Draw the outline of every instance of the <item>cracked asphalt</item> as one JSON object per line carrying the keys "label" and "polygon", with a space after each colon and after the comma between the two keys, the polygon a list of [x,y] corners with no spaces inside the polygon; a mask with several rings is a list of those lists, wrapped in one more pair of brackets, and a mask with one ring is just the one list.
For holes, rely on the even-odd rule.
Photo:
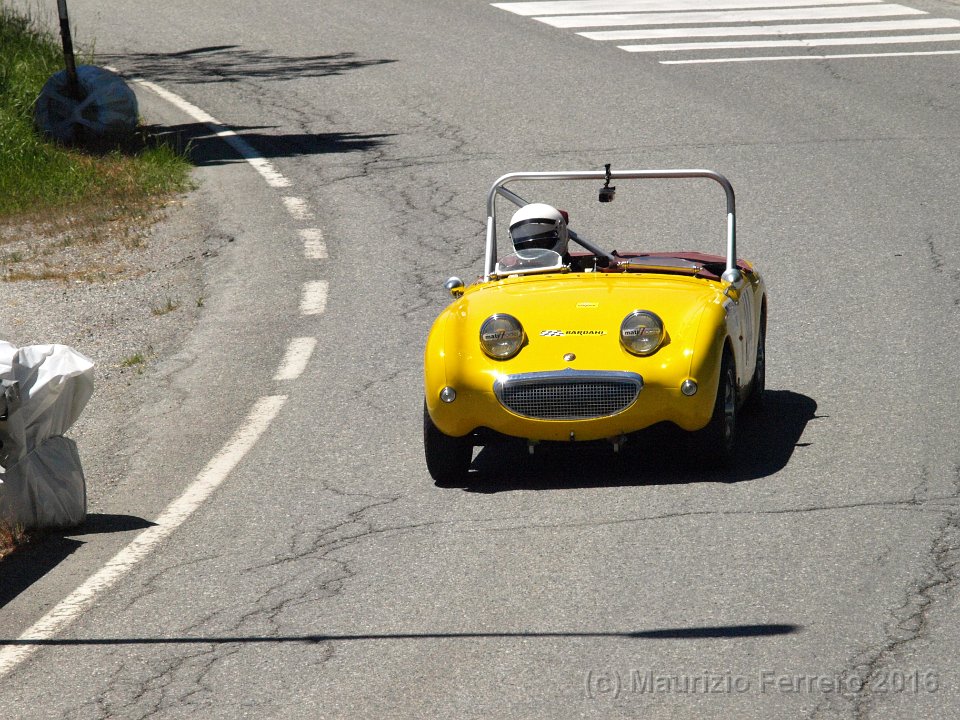
{"label": "cracked asphalt", "polygon": [[[72,1],[77,34],[118,67],[166,86],[233,128],[291,180],[291,189],[272,190],[203,127],[153,99],[149,117],[197,145],[201,231],[236,238],[207,265],[207,301],[190,333],[143,379],[153,401],[131,414],[128,474],[99,497],[94,512],[110,531],[60,537],[56,555],[0,612],[6,644],[148,525],[218,450],[259,397],[286,394],[282,412],[209,501],[81,617],[0,682],[0,707],[16,718],[588,718],[960,718],[958,587],[960,535],[960,445],[957,432],[960,292],[958,106],[953,60],[941,57],[670,67],[472,1],[332,3],[157,5]],[[725,173],[737,191],[739,248],[764,274],[770,293],[767,400],[763,413],[745,420],[743,458],[729,473],[703,466],[674,433],[655,431],[632,438],[619,456],[599,445],[484,448],[461,486],[438,488],[427,475],[421,448],[421,354],[428,327],[445,302],[444,279],[481,273],[485,195],[495,178],[510,170],[598,168],[609,161],[615,167],[707,167]],[[652,190],[638,207],[623,191],[609,208],[592,204],[572,214],[574,227],[616,248],[669,249],[722,242],[723,197],[693,183]],[[330,252],[325,261],[306,261],[281,194],[307,199]],[[288,339],[315,336],[319,344],[302,376],[286,384],[272,379]],[[330,285],[324,315],[298,315],[301,285],[318,278]],[[960,19],[958,3],[924,1],[910,5]]]}

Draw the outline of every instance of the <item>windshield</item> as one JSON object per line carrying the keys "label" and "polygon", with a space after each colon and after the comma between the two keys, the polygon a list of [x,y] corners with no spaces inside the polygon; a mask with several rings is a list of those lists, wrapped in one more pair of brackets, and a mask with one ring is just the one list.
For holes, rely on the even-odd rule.
{"label": "windshield", "polygon": [[553,250],[536,248],[534,249],[519,250],[503,257],[497,262],[494,274],[500,276],[559,270],[563,267],[562,256]]}

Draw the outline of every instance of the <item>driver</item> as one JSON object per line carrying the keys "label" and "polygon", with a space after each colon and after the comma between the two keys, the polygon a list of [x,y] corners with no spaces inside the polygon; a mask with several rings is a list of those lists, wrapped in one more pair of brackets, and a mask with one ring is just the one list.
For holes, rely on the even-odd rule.
{"label": "driver", "polygon": [[552,206],[542,203],[530,203],[517,210],[510,220],[509,231],[515,250],[523,250],[537,248],[552,250],[566,258],[568,239],[567,221],[565,215]]}

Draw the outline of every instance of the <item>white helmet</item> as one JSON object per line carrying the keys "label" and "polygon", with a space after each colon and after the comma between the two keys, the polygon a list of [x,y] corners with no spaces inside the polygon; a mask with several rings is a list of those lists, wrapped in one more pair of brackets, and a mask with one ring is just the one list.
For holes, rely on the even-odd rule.
{"label": "white helmet", "polygon": [[549,205],[542,203],[531,203],[520,208],[511,218],[509,230],[515,249],[520,250],[535,248],[550,249],[562,255],[566,252],[568,241],[567,223],[560,211]]}

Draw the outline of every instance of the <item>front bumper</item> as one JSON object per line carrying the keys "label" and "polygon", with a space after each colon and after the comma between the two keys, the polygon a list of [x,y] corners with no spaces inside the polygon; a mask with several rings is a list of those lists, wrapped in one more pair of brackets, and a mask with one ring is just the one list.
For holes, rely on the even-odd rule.
{"label": "front bumper", "polygon": [[[694,397],[683,395],[679,389],[684,377],[668,384],[630,372],[566,370],[508,375],[481,375],[479,381],[469,382],[467,378],[447,378],[448,383],[426,388],[428,410],[436,426],[444,433],[453,436],[464,436],[480,428],[486,428],[508,436],[541,441],[585,441],[619,437],[667,420],[690,432],[707,425],[713,410],[716,382],[711,393],[708,381]],[[440,391],[448,385],[456,390],[456,400],[448,403],[440,400]]]}

